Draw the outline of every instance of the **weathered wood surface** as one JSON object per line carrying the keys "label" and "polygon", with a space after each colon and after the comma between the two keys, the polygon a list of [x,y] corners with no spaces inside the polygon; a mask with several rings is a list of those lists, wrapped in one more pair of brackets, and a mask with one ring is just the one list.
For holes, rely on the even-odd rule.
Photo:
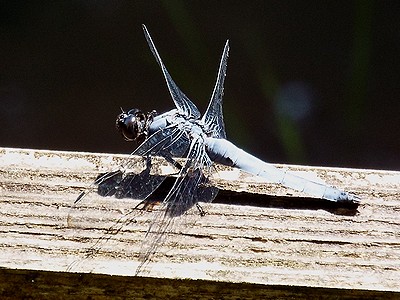
{"label": "weathered wood surface", "polygon": [[[234,283],[289,287],[295,286],[378,291],[400,291],[400,172],[293,166],[284,166],[298,172],[312,171],[329,183],[359,195],[362,199],[358,208],[337,206],[325,201],[309,198],[273,184],[263,183],[258,179],[225,167],[218,167],[220,176],[214,179],[214,184],[223,189],[214,203],[206,206],[206,216],[200,217],[195,209],[188,217],[180,218],[175,225],[176,231],[172,233],[140,275],[158,278],[177,279],[189,278]],[[134,213],[131,224],[122,225],[118,234],[107,234],[109,227],[137,204],[137,200],[102,197],[93,192],[84,199],[79,207],[71,208],[78,194],[94,180],[99,173],[117,169],[127,156],[120,155],[0,148],[0,268],[60,272],[77,272],[134,276],[138,263],[137,258],[144,235],[154,212]],[[86,249],[96,248],[96,254],[88,257]],[[166,172],[168,167],[160,167],[159,171]],[[141,158],[129,158],[137,160],[140,166]],[[236,204],[221,204],[230,201]],[[245,193],[233,193],[228,190]]]}

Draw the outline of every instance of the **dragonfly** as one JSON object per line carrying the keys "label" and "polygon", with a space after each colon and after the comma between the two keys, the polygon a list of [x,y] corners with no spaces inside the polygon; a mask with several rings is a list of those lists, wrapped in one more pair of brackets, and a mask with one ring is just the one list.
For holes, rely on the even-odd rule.
{"label": "dragonfly", "polygon": [[[207,109],[202,116],[195,104],[186,96],[176,84],[165,66],[145,25],[142,25],[145,37],[152,53],[161,69],[175,108],[159,115],[155,111],[144,113],[138,109],[132,109],[127,112],[123,111],[117,116],[116,127],[126,141],[138,142],[138,146],[130,155],[142,156],[146,162],[146,167],[141,172],[133,173],[125,170],[130,170],[134,162],[128,162],[121,170],[110,172],[98,177],[94,184],[103,189],[102,195],[113,195],[118,198],[127,197],[143,200],[143,208],[151,204],[150,197],[160,186],[167,176],[154,176],[150,173],[152,166],[152,157],[160,157],[178,170],[176,178],[172,186],[160,204],[161,208],[154,218],[145,236],[146,246],[139,255],[141,263],[138,269],[154,254],[163,242],[165,235],[173,224],[172,220],[181,216],[193,207],[197,207],[204,214],[198,202],[211,203],[218,193],[218,188],[213,186],[210,182],[210,176],[216,163],[236,168],[248,173],[264,178],[268,182],[279,184],[291,189],[303,192],[311,196],[337,202],[359,203],[360,197],[324,183],[310,180],[276,167],[269,163],[265,162],[246,152],[227,140],[223,116],[222,103],[229,50],[229,39],[225,44],[220,62],[215,85]],[[80,202],[87,192],[82,192],[75,202]],[[176,158],[185,158],[184,163],[179,162]]]}

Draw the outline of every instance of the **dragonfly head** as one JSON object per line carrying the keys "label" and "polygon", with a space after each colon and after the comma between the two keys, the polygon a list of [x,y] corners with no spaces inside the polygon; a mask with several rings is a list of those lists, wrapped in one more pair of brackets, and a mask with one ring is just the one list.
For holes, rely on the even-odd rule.
{"label": "dragonfly head", "polygon": [[119,131],[126,141],[135,141],[139,144],[143,142],[147,138],[149,126],[153,120],[153,113],[146,114],[138,109],[132,109],[127,112],[122,111],[122,113],[117,116],[116,123],[116,127],[118,131]]}

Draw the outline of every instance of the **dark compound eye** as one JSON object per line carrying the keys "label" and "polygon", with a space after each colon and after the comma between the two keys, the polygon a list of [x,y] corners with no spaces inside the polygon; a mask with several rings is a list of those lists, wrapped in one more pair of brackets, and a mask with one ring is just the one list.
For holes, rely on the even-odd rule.
{"label": "dark compound eye", "polygon": [[132,141],[136,139],[138,135],[138,125],[135,116],[131,114],[127,113],[121,113],[121,114],[117,116],[116,125],[117,130],[121,133],[125,140],[130,141]]}
{"label": "dark compound eye", "polygon": [[149,124],[152,119],[150,119],[151,114],[148,116],[138,109],[132,109],[127,112],[123,112],[117,116],[116,122],[116,126],[117,130],[121,133],[125,140],[130,141],[135,141],[139,143],[143,142],[147,136],[147,132]]}

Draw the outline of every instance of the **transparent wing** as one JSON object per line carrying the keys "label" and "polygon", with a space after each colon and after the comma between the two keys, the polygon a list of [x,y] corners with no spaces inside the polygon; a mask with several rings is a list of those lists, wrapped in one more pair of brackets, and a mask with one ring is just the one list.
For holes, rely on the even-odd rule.
{"label": "transparent wing", "polygon": [[166,197],[163,203],[166,210],[164,214],[172,218],[180,216],[200,201],[203,202],[212,202],[217,194],[218,189],[209,184],[207,176],[210,171],[212,164],[212,162],[206,153],[204,144],[201,139],[197,139],[192,142],[185,166],[180,172],[179,176],[175,182],[169,193]]}
{"label": "transparent wing", "polygon": [[139,173],[126,173],[121,170],[107,173],[99,177],[95,182],[98,187],[98,194],[102,196],[114,196],[117,198],[129,198],[143,200],[149,197],[162,183],[166,178],[166,176],[154,175],[151,174],[152,162],[150,156],[146,156],[146,168]]}
{"label": "transparent wing", "polygon": [[181,170],[173,186],[162,203],[162,209],[158,211],[146,235],[139,258],[141,263],[137,271],[138,274],[144,265],[163,243],[176,218],[186,213],[191,208],[196,205],[199,201],[206,202],[212,202],[218,193],[218,188],[210,186],[206,174],[211,170],[212,162],[206,153],[204,144],[201,139],[196,139],[192,141],[185,166]]}
{"label": "transparent wing", "polygon": [[[184,156],[190,146],[189,141],[183,131],[179,129],[179,124],[174,124],[176,125],[167,127],[156,132],[152,135],[135,150],[128,158],[122,169],[104,174],[98,177],[93,184],[80,195],[72,207],[68,216],[68,223],[70,227],[79,227],[82,218],[82,214],[79,208],[81,201],[96,185],[98,193],[103,196],[113,196],[120,198],[147,199],[128,212],[119,217],[119,219],[107,229],[107,233],[96,241],[86,252],[85,258],[93,257],[102,247],[109,240],[124,227],[131,223],[135,223],[136,217],[147,211],[148,206],[151,208],[154,203],[160,202],[164,198],[158,199],[158,195],[154,194],[154,197],[149,197],[162,183],[168,176],[153,174],[152,169],[152,156],[163,157],[167,163],[174,165],[178,171],[182,168],[171,156]],[[137,159],[133,160],[131,155],[142,155],[145,162],[144,168],[136,166],[138,162]],[[77,261],[70,265],[69,270],[75,267],[80,263]],[[142,205],[144,209],[137,209]],[[137,172],[140,168],[144,170]]]}
{"label": "transparent wing", "polygon": [[223,52],[220,63],[217,77],[215,86],[207,109],[205,113],[202,118],[202,120],[205,125],[206,131],[210,133],[212,137],[219,138],[226,138],[225,128],[223,118],[222,104],[224,85],[225,78],[226,74],[227,62],[229,51],[229,40],[227,40]]}
{"label": "transparent wing", "polygon": [[161,68],[171,96],[174,102],[176,107],[181,114],[191,118],[198,119],[200,118],[200,112],[192,101],[190,101],[188,97],[181,91],[173,80],[162,61],[160,56],[145,25],[142,25],[147,42],[153,54]]}
{"label": "transparent wing", "polygon": [[179,124],[175,123],[164,128],[160,129],[154,133],[149,137],[137,148],[132,152],[132,155],[138,155],[142,156],[151,155],[160,155],[164,157],[172,156],[183,157],[188,150],[190,143],[190,141],[185,132],[179,128]]}
{"label": "transparent wing", "polygon": [[114,196],[118,198],[122,198],[127,197],[137,199],[145,199],[157,189],[161,184],[165,180],[166,176],[155,176],[150,173],[152,165],[151,160],[151,156],[156,156],[163,157],[169,163],[179,168],[179,164],[173,159],[173,156],[182,157],[188,151],[189,145],[189,141],[184,132],[178,128],[176,124],[157,131],[144,141],[131,155],[136,155],[143,156],[146,160],[145,170],[136,173],[132,170],[138,169],[135,167],[136,161],[128,158],[122,169],[104,174],[98,177],[90,187],[79,195],[75,203],[77,203],[84,197],[96,186],[98,187],[98,193],[103,196]]}

